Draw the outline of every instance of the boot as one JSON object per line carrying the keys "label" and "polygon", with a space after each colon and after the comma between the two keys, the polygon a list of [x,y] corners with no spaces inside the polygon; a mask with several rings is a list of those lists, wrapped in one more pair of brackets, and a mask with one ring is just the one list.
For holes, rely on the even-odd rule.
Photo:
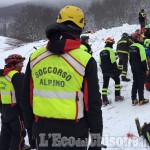
{"label": "boot", "polygon": [[27,145],[24,145],[22,149],[23,150],[31,150],[31,147]]}
{"label": "boot", "polygon": [[149,99],[142,98],[144,99],[139,100],[139,106],[143,105],[149,102]]}
{"label": "boot", "polygon": [[131,81],[129,80],[131,79],[129,79],[124,76],[122,76],[122,81],[127,82]]}
{"label": "boot", "polygon": [[104,100],[102,103],[102,104],[104,107],[108,105],[109,103],[110,105],[110,101],[108,100]]}
{"label": "boot", "polygon": [[132,100],[132,106],[136,106],[134,105],[138,104],[138,101],[139,100],[136,99]]}
{"label": "boot", "polygon": [[124,100],[124,97],[122,96],[115,96],[115,101],[120,101]]}

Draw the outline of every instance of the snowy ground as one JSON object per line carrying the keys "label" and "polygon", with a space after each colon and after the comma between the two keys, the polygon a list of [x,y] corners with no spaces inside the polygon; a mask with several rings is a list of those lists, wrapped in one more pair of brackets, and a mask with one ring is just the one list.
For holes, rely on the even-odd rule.
{"label": "snowy ground", "polygon": [[[142,138],[139,138],[138,135],[135,125],[134,121],[135,117],[139,117],[142,125],[145,122],[149,122],[150,120],[150,116],[149,112],[150,104],[147,104],[143,106],[138,106],[138,105],[134,107],[131,105],[131,95],[132,79],[132,75],[131,70],[129,65],[128,76],[131,80],[129,83],[121,82],[122,87],[121,92],[125,99],[123,102],[114,102],[114,81],[110,79],[110,83],[108,91],[108,98],[112,100],[112,104],[106,107],[102,107],[103,115],[104,130],[103,133],[104,137],[103,140],[103,144],[105,144],[108,146],[107,150],[145,150],[149,149],[146,145]],[[92,44],[92,48],[94,52],[93,56],[99,64],[99,53],[104,46],[104,40],[108,37],[112,37],[114,38],[116,42],[120,39],[121,33],[126,32],[130,34],[134,32],[135,30],[139,28],[139,26],[137,25],[132,25],[124,24],[123,26],[110,29],[107,30],[103,29],[93,34],[89,34],[90,38],[90,44]],[[0,42],[1,46],[0,51],[1,55],[0,56],[0,68],[3,68],[4,64],[4,58],[5,58],[10,54],[16,53],[26,57],[23,70],[24,71],[30,55],[35,49],[33,48],[34,46],[38,48],[39,47],[43,46],[46,42],[47,41],[41,41],[20,46],[20,47],[16,48],[12,47],[8,42],[8,38],[2,37],[0,37]],[[98,70],[98,71],[100,90],[101,91],[103,81],[101,71],[98,64]],[[150,96],[150,92],[145,91],[145,98],[149,98]],[[114,44],[114,49],[116,49],[116,44]],[[128,134],[132,135],[130,136],[132,137],[127,137]],[[11,39],[9,39],[10,43]]]}

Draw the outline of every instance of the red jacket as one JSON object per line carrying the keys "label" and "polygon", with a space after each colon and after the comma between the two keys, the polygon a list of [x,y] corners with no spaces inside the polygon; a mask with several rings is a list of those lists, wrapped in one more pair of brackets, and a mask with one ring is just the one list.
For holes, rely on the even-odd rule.
{"label": "red jacket", "polygon": [[150,91],[150,82],[149,82],[145,83],[146,90],[147,89],[149,89]]}

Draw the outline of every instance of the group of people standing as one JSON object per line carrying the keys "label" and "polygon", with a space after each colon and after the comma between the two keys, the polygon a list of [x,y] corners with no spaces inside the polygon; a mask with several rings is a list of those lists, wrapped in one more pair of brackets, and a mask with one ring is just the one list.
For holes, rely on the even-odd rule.
{"label": "group of people standing", "polygon": [[[131,80],[126,77],[127,76],[128,62],[130,63],[133,76],[133,82],[131,94],[132,105],[134,106],[139,103],[140,106],[149,102],[149,99],[144,98],[144,83],[147,90],[150,90],[150,77],[149,79],[150,73],[149,69],[150,67],[150,61],[149,57],[150,51],[150,27],[146,24],[146,17],[144,11],[142,10],[140,14],[141,15],[145,18],[145,20],[140,19],[141,27],[142,28],[137,30],[129,36],[129,34],[127,33],[123,33],[120,40],[117,43],[116,52],[119,58],[118,65],[116,59],[114,50],[113,49],[113,45],[115,42],[113,38],[109,37],[105,40],[105,46],[100,53],[100,66],[102,70],[103,76],[103,82],[102,95],[103,105],[105,106],[109,104],[110,102],[107,97],[107,91],[109,83],[109,79],[111,78],[115,81],[115,100],[119,100],[123,101],[124,97],[120,95],[120,75],[123,82],[128,82]],[[119,99],[116,99],[117,96],[118,97],[119,95]],[[138,97],[137,99],[137,95],[138,93]],[[144,28],[144,33],[143,31]]]}
{"label": "group of people standing", "polygon": [[[100,55],[100,65],[103,75],[103,81],[102,94],[103,106],[110,104],[110,101],[108,100],[107,93],[110,78],[112,78],[115,82],[115,101],[120,101],[124,100],[124,98],[121,94],[120,89],[121,89],[120,80],[120,74],[121,76],[121,80],[124,82],[128,82],[132,79],[127,78],[128,64],[128,62],[130,62],[131,68],[133,75],[133,82],[131,95],[132,105],[135,106],[139,101],[139,106],[149,102],[149,100],[144,98],[144,83],[146,88],[149,92],[150,88],[150,79],[149,75],[150,57],[150,47],[148,43],[150,42],[150,28],[148,24],[147,23],[147,15],[144,9],[142,9],[139,14],[139,21],[141,28],[136,30],[135,32],[130,35],[128,33],[124,33],[121,35],[121,39],[117,42],[116,53],[115,53],[113,49],[113,45],[115,42],[113,38],[112,37],[108,37],[105,41],[105,45],[104,49],[101,50]],[[86,46],[86,51],[90,53],[91,51],[91,46],[89,49],[89,44],[84,44],[85,42],[81,42]],[[83,39],[90,39],[88,38],[90,37],[85,35],[81,37],[82,41],[86,41]],[[119,58],[118,62],[117,62],[115,54]],[[137,91],[139,96],[139,100],[137,98]],[[145,56],[145,52],[146,50],[146,54]],[[134,50],[131,49],[136,49]]]}
{"label": "group of people standing", "polygon": [[[116,57],[113,50],[114,38],[108,37],[105,41],[105,47],[100,53],[100,65],[102,69],[104,83],[102,90],[102,101],[97,74],[97,64],[95,60],[92,56],[92,51],[88,42],[89,36],[84,36],[80,37],[85,24],[84,19],[85,19],[83,11],[79,8],[75,6],[66,6],[60,10],[56,23],[55,23],[46,28],[45,33],[48,40],[47,45],[37,50],[30,55],[25,74],[21,72],[25,58],[20,55],[16,54],[9,55],[5,60],[5,68],[0,70],[0,95],[2,120],[0,140],[0,150],[21,150],[29,149],[29,147],[25,147],[24,139],[27,131],[30,147],[34,149],[43,150],[88,150],[100,150],[103,146],[101,143],[101,139],[103,131],[103,123],[101,107],[103,99],[103,106],[109,104],[107,96],[107,91],[110,78],[114,79],[115,83],[115,101],[121,101],[125,98],[120,93],[120,73],[121,75],[122,81],[128,82],[131,80],[126,77],[127,72],[128,54],[133,76],[132,99],[132,105],[137,105],[137,90],[139,97],[139,106],[149,102],[149,100],[144,98],[144,77],[147,72],[148,74],[148,68],[145,50],[137,38],[136,34],[132,34],[133,45],[127,33],[123,33],[122,36],[117,45],[117,51],[119,58],[119,64],[117,64]],[[145,40],[145,44],[148,49],[150,48],[150,40]],[[91,142],[88,147],[89,134],[91,137]]]}
{"label": "group of people standing", "polygon": [[[103,126],[101,106],[101,94],[99,88],[97,72],[97,64],[95,60],[91,55],[90,48],[85,49],[85,46],[81,46],[81,41],[80,36],[85,24],[85,19],[83,11],[79,7],[73,6],[66,6],[60,10],[56,23],[51,25],[46,28],[45,32],[48,42],[48,44],[32,53],[30,57],[27,65],[25,74],[20,73],[23,66],[23,62],[25,58],[17,54],[10,55],[5,60],[5,68],[0,70],[0,95],[2,119],[0,141],[0,150],[18,150],[27,149],[24,147],[25,127],[28,133],[30,146],[39,150],[81,150],[101,150],[101,141]],[[91,137],[91,144],[88,145],[89,134]],[[85,41],[89,39],[84,39],[82,42],[86,45]]]}

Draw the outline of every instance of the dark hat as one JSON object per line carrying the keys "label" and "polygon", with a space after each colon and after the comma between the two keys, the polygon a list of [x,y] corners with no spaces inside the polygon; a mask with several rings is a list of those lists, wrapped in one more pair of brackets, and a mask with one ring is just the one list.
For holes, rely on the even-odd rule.
{"label": "dark hat", "polygon": [[122,36],[123,37],[128,37],[128,34],[127,33],[123,33]]}
{"label": "dark hat", "polygon": [[144,12],[144,9],[142,9],[141,12]]}
{"label": "dark hat", "polygon": [[85,40],[89,39],[89,36],[85,35],[81,36],[82,43],[83,42],[85,42]]}

